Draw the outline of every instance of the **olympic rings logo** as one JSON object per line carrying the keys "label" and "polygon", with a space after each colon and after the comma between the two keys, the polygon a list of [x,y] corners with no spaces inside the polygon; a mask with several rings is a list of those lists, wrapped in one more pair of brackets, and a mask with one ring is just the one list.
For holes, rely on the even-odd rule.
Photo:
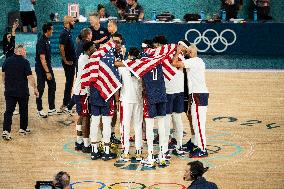
{"label": "olympic rings logo", "polygon": [[[194,44],[197,46],[202,41],[208,46],[204,49],[200,49],[197,47],[198,51],[201,52],[205,52],[209,50],[211,46],[211,48],[216,52],[219,53],[223,52],[227,50],[228,46],[232,45],[236,42],[237,38],[236,34],[233,30],[229,29],[226,29],[221,32],[219,36],[218,32],[213,29],[208,29],[206,30],[202,33],[195,29],[189,29],[185,34],[185,39]],[[231,33],[233,36],[233,40],[230,42],[223,36],[226,32],[229,33]],[[193,40],[195,41],[191,41],[187,38],[189,38],[190,33],[193,33],[196,32],[198,36]],[[217,50],[216,45],[219,41],[224,45],[224,48],[220,49],[218,49]],[[210,32],[214,34],[216,36],[214,37],[213,37],[211,41],[210,41],[208,37],[207,37]]]}

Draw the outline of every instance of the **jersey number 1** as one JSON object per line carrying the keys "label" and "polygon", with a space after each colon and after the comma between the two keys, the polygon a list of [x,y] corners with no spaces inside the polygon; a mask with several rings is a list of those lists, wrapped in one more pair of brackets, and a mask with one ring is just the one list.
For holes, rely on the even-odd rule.
{"label": "jersey number 1", "polygon": [[157,69],[155,68],[151,71],[153,74],[153,80],[157,80],[157,76],[158,78],[157,73]]}

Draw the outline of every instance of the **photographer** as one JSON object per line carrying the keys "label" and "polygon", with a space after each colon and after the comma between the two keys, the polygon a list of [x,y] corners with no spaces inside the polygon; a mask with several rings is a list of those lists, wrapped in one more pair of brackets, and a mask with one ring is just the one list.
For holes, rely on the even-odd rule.
{"label": "photographer", "polygon": [[189,165],[189,168],[186,169],[183,179],[186,181],[193,181],[187,189],[218,189],[217,185],[215,183],[207,181],[206,180],[203,176],[203,174],[210,168],[206,167],[204,169],[202,162],[198,161],[192,161],[194,162],[190,162],[186,165]]}
{"label": "photographer", "polygon": [[66,172],[60,171],[60,172],[56,174],[53,181],[37,181],[35,187],[35,189],[47,188],[56,189],[71,189],[70,182],[70,175]]}
{"label": "photographer", "polygon": [[56,189],[71,189],[70,184],[70,176],[67,172],[61,171],[55,175],[55,178],[53,182]]}

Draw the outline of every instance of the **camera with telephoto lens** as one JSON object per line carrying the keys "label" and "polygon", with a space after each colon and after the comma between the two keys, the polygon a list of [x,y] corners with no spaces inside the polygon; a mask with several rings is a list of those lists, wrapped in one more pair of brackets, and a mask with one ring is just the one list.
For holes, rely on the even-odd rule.
{"label": "camera with telephoto lens", "polygon": [[56,189],[52,181],[36,181],[35,189]]}

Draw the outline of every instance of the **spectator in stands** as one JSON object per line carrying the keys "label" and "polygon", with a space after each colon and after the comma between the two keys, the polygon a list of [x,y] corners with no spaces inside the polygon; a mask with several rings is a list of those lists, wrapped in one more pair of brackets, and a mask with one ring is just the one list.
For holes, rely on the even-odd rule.
{"label": "spectator in stands", "polygon": [[36,4],[36,0],[19,0],[20,6],[20,14],[21,20],[23,27],[23,32],[27,32],[28,30],[28,26],[31,26],[32,30],[33,33],[37,32],[37,20],[34,9],[34,5]]}
{"label": "spectator in stands", "polygon": [[203,176],[203,174],[210,168],[206,167],[204,169],[202,162],[198,161],[188,162],[189,167],[186,168],[185,173],[183,179],[186,181],[193,181],[187,189],[218,189],[217,185],[215,183],[207,181],[206,180]]}
{"label": "spectator in stands", "polygon": [[251,1],[250,12],[250,17],[253,18],[253,11],[256,10],[257,10],[257,13],[258,19],[265,20],[271,20],[272,18],[273,17],[269,16],[270,8],[270,0],[253,0]]}
{"label": "spectator in stands", "polygon": [[12,140],[10,133],[11,133],[12,117],[17,103],[19,104],[20,118],[20,127],[19,134],[25,135],[31,132],[28,126],[28,112],[29,108],[28,105],[29,97],[29,93],[28,82],[33,87],[35,96],[38,97],[39,93],[37,89],[35,80],[32,73],[29,61],[26,59],[26,48],[20,44],[15,47],[15,55],[12,56],[6,59],[2,67],[2,79],[4,86],[4,93],[6,104],[6,110],[4,114],[3,128],[3,132],[2,137],[6,140]]}
{"label": "spectator in stands", "polygon": [[131,13],[138,14],[138,18],[141,20],[144,19],[144,10],[141,5],[138,4],[137,0],[127,0],[126,13],[127,14]]}
{"label": "spectator in stands", "polygon": [[6,57],[7,58],[13,55],[14,55],[15,42],[16,30],[19,25],[20,24],[16,21],[15,21],[12,27],[12,28],[11,32],[9,32],[5,34],[4,33],[3,40],[3,53]]}
{"label": "spectator in stands", "polygon": [[99,18],[107,18],[108,16],[106,12],[105,6],[101,4],[98,4],[97,9],[98,15],[99,13]]}
{"label": "spectator in stands", "polygon": [[222,9],[226,11],[226,19],[228,20],[232,18],[236,19],[237,17],[238,12],[241,8],[243,4],[243,0],[221,0],[222,3],[221,8]]}
{"label": "spectator in stands", "polygon": [[115,14],[114,11],[109,15],[111,16],[118,17],[120,19],[124,19],[126,6],[127,5],[125,0],[110,0],[110,2],[112,6],[110,6],[110,10],[113,9],[115,9]]}
{"label": "spectator in stands", "polygon": [[90,14],[89,19],[90,17],[90,28],[92,32],[92,40],[96,45],[97,47],[101,44],[107,43],[109,34],[106,28],[102,27],[101,27],[100,23],[99,14],[97,13],[92,13],[94,14]]}
{"label": "spectator in stands", "polygon": [[70,182],[70,175],[66,172],[60,171],[60,172],[56,174],[53,182],[55,187],[59,189],[71,189]]}

